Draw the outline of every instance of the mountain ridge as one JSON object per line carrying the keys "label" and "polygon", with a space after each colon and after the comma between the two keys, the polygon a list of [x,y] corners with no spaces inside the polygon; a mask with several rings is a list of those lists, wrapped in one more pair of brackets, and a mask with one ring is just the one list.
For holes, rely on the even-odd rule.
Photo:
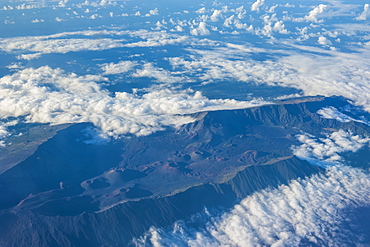
{"label": "mountain ridge", "polygon": [[[325,107],[332,106],[343,109],[350,104],[346,99],[339,97],[326,98],[317,97],[301,102],[290,102],[245,109],[205,112],[193,114],[198,120],[175,129],[167,129],[150,136],[125,138],[100,146],[86,144],[81,136],[84,130],[92,126],[85,123],[74,125],[62,130],[43,144],[27,159],[0,175],[0,195],[1,199],[0,219],[6,226],[0,233],[0,244],[5,245],[31,246],[36,243],[40,246],[72,246],[76,245],[97,246],[105,245],[110,246],[129,244],[133,238],[144,234],[151,226],[164,227],[202,211],[205,207],[214,210],[222,208],[226,210],[245,197],[259,190],[286,184],[295,179],[302,178],[323,172],[323,168],[311,164],[294,156],[290,147],[301,144],[295,136],[304,133],[320,136],[343,128],[356,134],[370,134],[370,126],[356,122],[341,122],[334,119],[324,119],[316,112]],[[25,229],[20,222],[29,222],[32,227]],[[28,244],[27,239],[33,239]],[[20,230],[23,234],[17,235]]]}

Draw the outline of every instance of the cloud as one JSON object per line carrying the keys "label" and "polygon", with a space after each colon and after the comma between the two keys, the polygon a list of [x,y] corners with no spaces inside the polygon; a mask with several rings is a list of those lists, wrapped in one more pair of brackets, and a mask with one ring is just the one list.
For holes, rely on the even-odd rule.
{"label": "cloud", "polygon": [[102,16],[98,14],[94,14],[92,15],[88,18],[94,20],[98,18],[102,18]]}
{"label": "cloud", "polygon": [[95,128],[89,127],[85,129],[84,129],[82,133],[84,136],[88,138],[88,139],[84,141],[85,144],[100,145],[104,145],[108,144],[110,140],[108,135],[100,132]]}
{"label": "cloud", "polygon": [[0,148],[3,147],[5,147],[6,146],[5,141],[4,139],[10,135],[10,134],[7,130],[5,126],[0,125]]}
{"label": "cloud", "polygon": [[327,46],[332,45],[332,42],[325,37],[324,36],[320,36],[318,39],[318,43],[324,46]]}
{"label": "cloud", "polygon": [[368,82],[370,78],[368,71],[370,67],[370,51],[364,48],[353,53],[346,53],[338,51],[330,51],[310,46],[295,45],[290,43],[285,43],[293,50],[263,49],[253,49],[256,54],[263,53],[269,53],[272,58],[264,61],[258,61],[251,58],[248,49],[237,49],[226,44],[219,45],[208,50],[188,49],[193,55],[185,58],[169,58],[170,63],[173,67],[187,75],[195,76],[204,82],[210,82],[232,80],[249,83],[288,87],[297,89],[302,91],[302,94],[311,96],[320,95],[328,96],[339,95],[351,99],[356,105],[360,105],[370,112],[370,86]]}
{"label": "cloud", "polygon": [[149,11],[149,14],[152,15],[158,15],[158,9],[156,8],[154,9]]}
{"label": "cloud", "polygon": [[353,135],[349,132],[342,130],[337,131],[326,135],[326,138],[322,138],[316,139],[310,135],[304,134],[297,136],[299,141],[303,143],[301,146],[296,146],[292,148],[294,153],[297,157],[311,161],[318,160],[326,162],[324,163],[320,163],[321,165],[338,163],[342,160],[339,154],[347,151],[354,152],[358,151],[362,147],[370,142],[370,137],[362,137],[358,135]]}
{"label": "cloud", "polygon": [[192,35],[196,36],[200,35],[201,36],[210,35],[210,31],[206,28],[206,23],[204,22],[200,22],[197,28],[193,28],[190,32]]}
{"label": "cloud", "polygon": [[257,28],[255,34],[259,35],[263,35],[269,37],[274,38],[272,37],[273,33],[274,32],[278,32],[282,34],[289,34],[289,32],[286,28],[285,30],[285,24],[281,21],[278,20],[275,13],[270,16],[269,15],[265,15],[263,18],[264,25],[262,29],[261,28]]}
{"label": "cloud", "polygon": [[[341,122],[348,122],[352,121],[366,124],[370,126],[370,122],[364,119],[356,119],[345,114],[339,111],[337,108],[330,106],[331,107],[326,107],[321,109],[316,113],[320,114],[323,118],[330,119],[334,119]],[[351,109],[348,110],[352,111]]]}
{"label": "cloud", "polygon": [[368,17],[370,17],[370,6],[369,4],[365,4],[364,7],[364,11],[360,14],[361,15],[357,17],[356,20],[367,20]]}
{"label": "cloud", "polygon": [[65,21],[65,20],[59,17],[57,17],[54,19],[58,22],[60,22]]}
{"label": "cloud", "polygon": [[49,123],[53,125],[67,123],[91,122],[103,133],[109,136],[117,137],[124,134],[146,135],[162,129],[166,126],[176,126],[194,121],[192,118],[180,115],[210,110],[229,109],[238,109],[260,105],[267,103],[258,100],[243,102],[232,100],[209,100],[199,92],[194,92],[190,90],[178,90],[160,87],[141,91],[137,93],[118,92],[112,95],[101,87],[99,81],[107,81],[104,77],[96,75],[87,75],[81,76],[58,69],[54,69],[46,66],[35,69],[31,68],[23,69],[13,74],[0,78],[0,118],[5,119],[12,117],[24,117],[28,123]]}
{"label": "cloud", "polygon": [[15,25],[16,24],[15,21],[10,20],[6,20],[5,19],[4,24],[9,25]]}
{"label": "cloud", "polygon": [[3,147],[5,147],[7,145],[6,142],[6,138],[7,138],[12,135],[11,134],[8,130],[8,127],[16,125],[19,122],[15,120],[7,122],[0,122],[0,148]]}
{"label": "cloud", "polygon": [[[370,94],[370,87],[367,82],[370,78],[370,75],[366,72],[370,66],[370,62],[367,51],[357,54],[355,53],[349,54],[333,51],[326,54],[318,55],[309,54],[305,55],[294,55],[281,58],[278,62],[282,67],[276,69],[285,74],[285,78],[275,78],[276,81],[282,81],[279,84],[290,87],[299,88],[307,95],[326,95],[324,96],[338,95],[343,96],[354,101],[355,104],[364,106],[367,111],[370,111],[370,100],[368,95]],[[299,83],[292,82],[299,79]]]}
{"label": "cloud", "polygon": [[176,76],[171,75],[171,73],[161,68],[157,68],[151,63],[145,63],[142,69],[139,69],[135,71],[132,75],[134,77],[143,77],[154,78],[160,83],[177,83],[181,82],[185,79],[184,78]]}
{"label": "cloud", "polygon": [[204,14],[206,12],[206,8],[204,7],[201,8],[196,11],[196,13],[200,14]]}
{"label": "cloud", "polygon": [[118,63],[101,64],[101,68],[104,72],[102,73],[105,75],[109,75],[125,73],[133,69],[137,64],[136,62],[128,61],[121,61]]}
{"label": "cloud", "polygon": [[11,70],[16,70],[21,69],[24,67],[20,64],[22,63],[13,63],[5,67]]}
{"label": "cloud", "polygon": [[79,38],[65,39],[51,39],[48,37],[37,36],[35,37],[24,37],[4,39],[0,39],[0,49],[9,53],[22,51],[23,52],[35,52],[31,54],[23,54],[19,56],[19,58],[28,60],[38,58],[41,54],[60,53],[64,53],[81,51],[86,50],[96,51],[110,49],[119,47],[123,47],[124,39],[112,39],[108,38],[98,39],[83,39]]}
{"label": "cloud", "polygon": [[[98,51],[117,48],[128,47],[152,47],[170,45],[182,44],[188,41],[188,36],[183,36],[161,32],[152,32],[144,30],[136,31],[107,31],[91,31],[69,32],[60,33],[52,35],[40,36],[35,36],[8,38],[0,39],[0,50],[10,53],[15,53],[24,52],[17,58],[29,60],[39,58],[42,54],[75,52],[87,50],[94,51]],[[128,41],[120,36],[131,37],[138,37],[144,40],[130,43]],[[205,35],[208,31],[205,26],[200,24],[197,32],[201,35]],[[119,36],[119,39],[105,38],[96,38],[93,36],[103,36],[101,35]],[[73,36],[81,36],[81,35],[89,38],[76,38]]]}
{"label": "cloud", "polygon": [[272,30],[278,32],[282,34],[289,34],[289,32],[286,28],[285,30],[285,23],[284,25],[283,21],[277,21],[272,28]]}
{"label": "cloud", "polygon": [[227,27],[231,27],[230,26],[233,22],[233,20],[235,16],[233,15],[229,16],[231,17],[226,18],[223,24],[223,26]]}
{"label": "cloud", "polygon": [[220,216],[215,216],[207,211],[196,218],[201,224],[205,225],[204,229],[197,229],[192,226],[192,222],[178,222],[170,229],[163,229],[153,228],[143,237],[135,240],[137,246],[228,246],[344,246],[365,245],[370,236],[368,231],[355,224],[368,224],[361,215],[356,218],[350,212],[362,207],[367,209],[370,205],[370,176],[368,172],[354,168],[337,165],[327,169],[326,173],[315,175],[309,178],[294,180],[288,185],[283,185],[276,189],[268,189],[257,192],[243,200],[230,211]]}
{"label": "cloud", "polygon": [[310,11],[308,15],[304,17],[305,20],[310,21],[317,22],[320,17],[321,14],[325,12],[325,11],[328,7],[327,5],[321,4]]}
{"label": "cloud", "polygon": [[251,11],[259,11],[259,9],[263,4],[264,6],[265,0],[257,0],[257,1],[253,3],[251,7]]}
{"label": "cloud", "polygon": [[149,17],[155,15],[159,15],[158,10],[157,8],[154,9],[149,11],[149,13],[145,15],[145,17]]}
{"label": "cloud", "polygon": [[11,6],[6,7],[5,5],[3,8],[4,10],[8,9],[10,10],[16,8],[14,9],[21,10],[36,9],[40,8],[45,7],[45,4],[44,3],[40,3],[30,4],[23,3],[19,5],[16,5],[14,8]]}
{"label": "cloud", "polygon": [[63,0],[59,1],[58,5],[59,3],[58,7],[66,7],[66,3],[70,0]]}
{"label": "cloud", "polygon": [[38,23],[43,22],[46,20],[42,19],[35,19],[30,22],[32,23]]}
{"label": "cloud", "polygon": [[213,22],[217,22],[219,17],[220,17],[220,16],[222,12],[221,10],[214,10],[213,14],[210,16],[211,21]]}
{"label": "cloud", "polygon": [[247,12],[244,8],[244,6],[240,6],[242,7],[239,7],[235,9],[235,13],[237,14],[237,18],[239,19],[243,19],[245,16]]}
{"label": "cloud", "polygon": [[133,36],[137,36],[143,39],[147,39],[144,41],[142,41],[125,44],[124,47],[153,47],[169,45],[174,45],[186,43],[188,40],[188,36],[182,36],[173,34],[169,34],[165,32],[155,32],[140,31],[136,32],[133,32],[129,35]]}
{"label": "cloud", "polygon": [[31,60],[40,58],[43,55],[40,53],[35,53],[31,54],[22,54],[18,56],[16,56],[17,59],[22,60]]}

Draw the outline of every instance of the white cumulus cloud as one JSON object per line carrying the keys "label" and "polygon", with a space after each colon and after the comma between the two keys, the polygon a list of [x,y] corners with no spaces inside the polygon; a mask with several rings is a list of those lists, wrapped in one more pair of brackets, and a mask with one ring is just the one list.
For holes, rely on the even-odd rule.
{"label": "white cumulus cloud", "polygon": [[0,118],[5,119],[11,117],[25,117],[26,121],[34,123],[47,123],[54,124],[91,122],[105,134],[116,137],[125,134],[146,135],[159,130],[166,126],[175,126],[194,121],[190,118],[179,115],[202,111],[224,109],[236,109],[254,106],[267,103],[262,101],[241,102],[233,100],[209,100],[199,92],[192,92],[191,90],[179,91],[167,88],[161,88],[144,91],[139,94],[134,93],[118,92],[113,95],[99,86],[99,81],[106,81],[104,77],[96,75],[89,75],[81,76],[58,69],[54,69],[45,66],[36,69],[28,68],[7,76],[0,78]]}
{"label": "white cumulus cloud", "polygon": [[321,14],[325,12],[326,9],[327,11],[328,6],[324,4],[320,4],[312,10],[310,11],[308,15],[304,17],[305,20],[310,21],[317,22],[320,17]]}
{"label": "white cumulus cloud", "polygon": [[324,36],[320,36],[318,39],[318,43],[324,46],[332,45],[332,42],[325,37]]}
{"label": "white cumulus cloud", "polygon": [[220,16],[222,12],[221,10],[214,10],[214,11],[210,17],[211,21],[216,22],[218,21],[218,19]]}
{"label": "white cumulus cloud", "polygon": [[193,28],[190,32],[192,35],[196,36],[200,35],[201,36],[210,35],[210,31],[207,29],[206,24],[205,22],[200,22],[197,28]]}
{"label": "white cumulus cloud", "polygon": [[357,17],[356,20],[367,20],[368,17],[370,17],[370,6],[369,4],[365,4],[364,6],[364,10],[363,11],[360,15],[360,16]]}
{"label": "white cumulus cloud", "polygon": [[293,147],[294,155],[303,159],[307,159],[308,161],[321,160],[328,164],[332,163],[333,164],[340,162],[341,158],[339,154],[348,151],[355,152],[370,142],[370,137],[362,137],[358,135],[353,135],[349,132],[342,130],[328,134],[327,134],[326,138],[321,138],[317,139],[311,136],[306,134],[298,135],[298,140],[304,144],[297,147]]}
{"label": "white cumulus cloud", "polygon": [[253,11],[259,11],[259,9],[263,4],[264,6],[265,0],[258,0],[252,4],[251,9]]}

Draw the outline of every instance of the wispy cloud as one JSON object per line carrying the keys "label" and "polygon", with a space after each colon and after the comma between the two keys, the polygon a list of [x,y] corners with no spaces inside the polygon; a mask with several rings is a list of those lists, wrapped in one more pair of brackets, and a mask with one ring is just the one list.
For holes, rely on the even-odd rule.
{"label": "wispy cloud", "polygon": [[[301,90],[307,96],[322,95],[326,96],[339,95],[353,100],[355,104],[364,106],[370,112],[370,86],[368,82],[370,79],[370,75],[367,71],[370,66],[370,54],[368,50],[362,49],[355,53],[347,53],[336,51],[330,51],[310,46],[304,46],[287,43],[292,50],[261,49],[245,48],[243,49],[238,46],[228,45],[207,50],[193,49],[188,49],[195,55],[189,58],[175,57],[169,58],[170,64],[175,68],[189,74],[194,74],[204,82],[212,82],[220,80],[234,80],[251,83],[259,83],[269,85],[275,85],[294,88]],[[252,50],[255,52],[269,52],[274,58],[264,61],[258,61],[251,59],[248,52]],[[295,51],[299,50],[299,54]]]}
{"label": "wispy cloud", "polygon": [[[6,38],[0,39],[0,50],[10,53],[16,53],[23,52],[18,58],[30,60],[37,58],[43,54],[58,53],[63,53],[83,51],[87,50],[92,51],[98,51],[116,48],[131,47],[152,47],[182,44],[188,41],[188,36],[182,36],[173,34],[169,34],[161,32],[153,32],[142,30],[140,31],[92,31],[70,32],[60,33],[52,35],[42,36],[17,37],[13,38]],[[124,38],[129,38],[132,37],[140,37],[143,41],[133,42],[129,42]],[[99,35],[113,35],[120,38],[94,38]],[[74,38],[79,35],[87,36],[87,38]],[[205,30],[199,30],[201,33]]]}
{"label": "wispy cloud", "polygon": [[[94,32],[90,33],[78,32],[73,33],[62,33],[54,35],[46,36],[19,37],[13,38],[6,38],[0,39],[0,50],[11,53],[15,53],[24,52],[24,54],[20,55],[20,58],[31,59],[39,57],[42,54],[75,52],[79,51],[88,50],[94,51],[112,49],[112,48],[123,47],[124,39],[116,39],[106,38],[92,39],[70,38],[61,39],[56,37],[61,37],[65,36],[83,34],[90,35],[94,35]],[[28,52],[33,52],[31,54]]]}
{"label": "wispy cloud", "polygon": [[[336,108],[332,106],[328,107],[325,107],[321,109],[316,113],[320,114],[323,118],[330,119],[334,119],[341,122],[350,122],[350,121],[362,123],[366,124],[370,126],[370,122],[362,117],[360,117],[360,119],[352,117],[340,111]],[[350,111],[353,109],[349,109]]]}

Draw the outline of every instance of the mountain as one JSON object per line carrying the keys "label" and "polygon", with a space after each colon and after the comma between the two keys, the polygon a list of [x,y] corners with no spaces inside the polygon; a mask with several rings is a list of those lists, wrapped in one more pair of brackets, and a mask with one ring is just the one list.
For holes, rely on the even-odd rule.
{"label": "mountain", "polygon": [[[313,165],[293,155],[292,148],[301,144],[295,136],[304,133],[319,137],[343,129],[357,135],[369,135],[370,127],[359,121],[341,121],[323,118],[317,111],[331,106],[344,111],[351,103],[340,97],[310,97],[303,100],[282,101],[260,107],[237,110],[205,112],[193,114],[194,122],[184,125],[177,129],[167,129],[149,136],[139,137],[130,136],[99,145],[88,144],[85,130],[93,127],[86,123],[64,126],[51,132],[37,148],[35,152],[25,151],[27,157],[0,174],[0,246],[120,246],[130,244],[133,237],[139,237],[153,226],[157,227],[168,226],[178,220],[186,219],[206,208],[213,210],[228,210],[244,197],[262,189],[287,184],[292,180],[323,172],[324,168]],[[358,153],[363,157],[369,157],[367,148]]]}

